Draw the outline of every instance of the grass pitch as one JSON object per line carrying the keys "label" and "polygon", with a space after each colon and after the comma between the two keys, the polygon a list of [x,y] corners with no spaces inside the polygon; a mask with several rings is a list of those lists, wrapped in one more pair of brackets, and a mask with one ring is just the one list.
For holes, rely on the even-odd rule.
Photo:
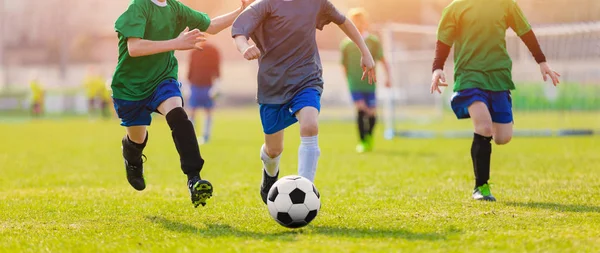
{"label": "grass pitch", "polygon": [[[42,120],[0,124],[0,252],[401,252],[600,252],[600,137],[515,138],[509,146],[493,146],[492,169],[492,191],[499,201],[495,203],[474,202],[470,198],[473,182],[469,139],[397,139],[392,141],[376,140],[376,151],[360,155],[355,154],[356,130],[352,123],[323,122],[320,132],[321,157],[316,184],[322,195],[322,209],[315,221],[306,228],[295,230],[283,228],[271,219],[258,194],[261,175],[259,154],[262,138],[258,113],[254,110],[249,112],[224,111],[216,115],[213,142],[200,148],[207,163],[202,175],[215,185],[215,194],[206,207],[194,209],[189,199],[185,179],[179,168],[178,159],[166,122],[157,116],[150,130],[146,168],[147,190],[136,192],[127,184],[120,153],[120,139],[124,131],[115,120],[90,122],[86,119]],[[281,166],[283,175],[296,174],[298,127],[288,129],[286,144]],[[448,119],[452,127],[468,127],[470,123]],[[591,115],[580,122],[598,122],[598,115]],[[532,120],[523,127],[535,126],[540,121]]]}

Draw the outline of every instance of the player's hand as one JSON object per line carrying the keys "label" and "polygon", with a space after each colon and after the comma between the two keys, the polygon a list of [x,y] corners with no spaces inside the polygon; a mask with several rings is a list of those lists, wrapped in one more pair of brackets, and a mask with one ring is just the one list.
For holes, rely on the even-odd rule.
{"label": "player's hand", "polygon": [[363,80],[368,79],[368,83],[372,85],[376,83],[375,63],[371,55],[367,55],[369,56],[363,56],[361,59],[361,65],[363,70],[363,74],[361,80]]}
{"label": "player's hand", "polygon": [[243,55],[245,59],[250,61],[253,60],[257,59],[261,56],[261,52],[260,51],[255,45],[251,45],[244,51]]}
{"label": "player's hand", "polygon": [[430,89],[430,93],[433,94],[436,90],[439,94],[443,93],[439,87],[447,87],[448,85],[446,81],[445,75],[442,69],[438,69],[433,72],[432,77],[432,81]]}
{"label": "player's hand", "polygon": [[551,69],[551,67],[545,62],[543,62],[539,64],[541,73],[544,81],[548,81],[548,75],[552,81],[553,85],[556,86],[560,83],[559,76],[560,78],[560,74]]}
{"label": "player's hand", "polygon": [[385,85],[386,88],[391,88],[392,86],[391,78],[388,77],[386,82]]}
{"label": "player's hand", "polygon": [[242,10],[243,10],[255,1],[256,0],[241,0],[242,6]]}
{"label": "player's hand", "polygon": [[186,27],[184,31],[181,32],[179,36],[175,39],[176,43],[176,50],[185,50],[196,49],[201,50],[203,49],[196,44],[207,40],[204,38],[205,35],[197,29],[189,30],[189,27]]}

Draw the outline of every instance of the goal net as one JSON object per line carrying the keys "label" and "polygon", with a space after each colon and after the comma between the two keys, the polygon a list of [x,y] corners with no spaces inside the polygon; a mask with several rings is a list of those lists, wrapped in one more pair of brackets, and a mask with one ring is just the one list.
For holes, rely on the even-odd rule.
{"label": "goal net", "polygon": [[[540,121],[539,124],[525,124],[529,129],[520,128],[515,124],[516,132],[526,135],[553,135],[564,133],[592,133],[600,127],[600,21],[598,22],[574,23],[540,26],[534,26],[534,30],[551,66],[562,75],[560,85],[556,88],[542,80],[539,68],[526,47],[511,30],[507,31],[507,49],[513,61],[513,79],[517,87],[512,96],[515,115],[528,115],[530,119]],[[453,116],[448,104],[453,93],[450,86],[440,95],[429,95],[432,61],[434,56],[437,26],[430,26],[392,23],[386,25],[381,29],[386,55],[392,66],[393,88],[383,94],[383,108],[386,138],[397,136],[432,136],[439,135],[440,131],[434,131],[433,125],[451,120]],[[445,68],[448,84],[453,85],[453,58],[451,53]],[[460,124],[451,130],[468,132],[470,125]],[[447,131],[441,133],[445,136],[454,136]],[[433,129],[430,131],[421,131],[424,129]]]}

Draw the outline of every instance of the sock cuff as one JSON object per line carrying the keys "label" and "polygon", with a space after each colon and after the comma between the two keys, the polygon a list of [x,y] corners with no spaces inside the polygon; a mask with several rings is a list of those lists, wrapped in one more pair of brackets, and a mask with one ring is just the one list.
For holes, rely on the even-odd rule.
{"label": "sock cuff", "polygon": [[143,143],[139,144],[134,142],[130,139],[128,135],[126,135],[127,141],[133,146],[139,149],[143,149],[146,145],[148,140],[148,131],[146,131],[146,135],[144,140]]}
{"label": "sock cuff", "polygon": [[266,153],[265,149],[265,145],[264,143],[261,147],[260,156],[261,156],[261,160],[266,161],[275,161],[280,159],[281,155],[280,153],[276,158],[272,158]]}
{"label": "sock cuff", "polygon": [[488,137],[475,133],[474,134],[474,140],[476,141],[480,141],[491,142],[492,138],[493,140],[492,136]]}
{"label": "sock cuff", "polygon": [[176,121],[177,122],[184,120],[189,120],[187,114],[183,108],[182,107],[179,107],[172,109],[170,112],[165,115],[167,122],[172,129],[173,127],[173,123],[174,125]]}
{"label": "sock cuff", "polygon": [[318,135],[314,135],[316,136],[305,137],[301,137],[301,145],[308,146],[318,146]]}

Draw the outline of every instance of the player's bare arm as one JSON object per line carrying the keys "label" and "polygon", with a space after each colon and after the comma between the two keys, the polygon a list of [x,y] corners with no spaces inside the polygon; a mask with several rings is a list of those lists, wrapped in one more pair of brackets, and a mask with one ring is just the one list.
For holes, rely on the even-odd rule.
{"label": "player's bare arm", "polygon": [[339,25],[340,29],[358,46],[362,54],[361,64],[363,68],[363,74],[362,79],[368,78],[369,85],[370,84],[376,83],[375,63],[373,59],[372,55],[355,25],[347,18],[346,21],[341,25]]}
{"label": "player's bare arm", "polygon": [[389,87],[388,88],[392,86],[391,68],[389,64],[389,63],[385,57],[382,57],[380,60],[380,61],[383,65],[386,72],[386,80],[385,87]]}
{"label": "player's bare arm", "polygon": [[241,7],[229,13],[211,19],[211,23],[207,30],[205,31],[209,34],[216,34],[227,28],[231,26],[235,20],[245,8],[255,1],[253,0],[241,0]]}
{"label": "player's bare arm", "polygon": [[129,38],[127,41],[128,50],[131,57],[139,57],[157,54],[177,50],[201,49],[196,44],[200,42],[205,41],[204,34],[197,29],[191,30],[191,31],[186,26],[186,30],[182,31],[178,37],[174,39],[162,41],[154,41],[137,38]]}

